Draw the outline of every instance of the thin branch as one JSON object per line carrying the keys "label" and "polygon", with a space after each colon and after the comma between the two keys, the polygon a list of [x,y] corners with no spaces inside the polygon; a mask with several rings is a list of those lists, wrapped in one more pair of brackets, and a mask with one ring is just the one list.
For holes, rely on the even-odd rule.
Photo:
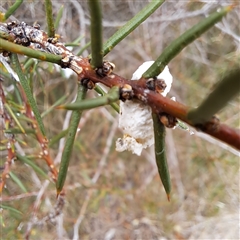
{"label": "thin branch", "polygon": [[[126,84],[131,85],[134,95],[134,97],[147,104],[152,107],[153,111],[160,112],[158,111],[165,112],[181,120],[195,128],[208,134],[240,150],[240,130],[232,128],[224,124],[218,123],[216,128],[207,127],[212,125],[211,121],[206,122],[202,124],[201,129],[195,126],[192,122],[187,119],[187,114],[190,109],[186,106],[178,102],[176,102],[168,98],[162,96],[152,91],[147,90],[146,81],[142,79],[134,81],[127,80],[115,74],[112,74],[103,78],[96,76],[95,72],[87,70],[84,74],[87,78],[96,83],[99,82],[109,87],[116,86],[122,87]],[[82,65],[83,69],[86,69],[90,67]],[[85,62],[86,65],[90,63]]]}
{"label": "thin branch", "polygon": [[10,42],[3,39],[0,39],[0,48],[10,52],[28,56],[34,58],[44,61],[60,64],[62,57],[57,55],[46,53],[28,48],[28,47],[21,46]]}

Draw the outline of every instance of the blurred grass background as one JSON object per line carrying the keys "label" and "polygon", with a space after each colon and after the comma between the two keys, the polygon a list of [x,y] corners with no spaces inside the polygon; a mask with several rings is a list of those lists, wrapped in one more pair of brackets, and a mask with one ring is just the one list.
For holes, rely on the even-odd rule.
{"label": "blurred grass background", "polygon": [[[168,202],[157,172],[154,157],[153,148],[145,150],[140,158],[127,152],[119,153],[115,151],[115,140],[123,135],[117,127],[117,114],[108,106],[84,112],[79,126],[80,130],[76,139],[66,183],[66,202],[62,215],[47,222],[42,220],[53,211],[56,200],[55,186],[47,180],[19,161],[12,165],[12,172],[18,176],[27,188],[25,193],[9,178],[2,196],[2,203],[19,210],[22,214],[6,210],[1,211],[4,223],[1,229],[2,239],[22,239],[27,229],[32,228],[30,239],[75,239],[77,231],[81,239],[239,239],[239,153],[206,135],[198,133],[193,135],[178,129],[167,131],[167,152],[173,188],[170,202]],[[178,101],[192,107],[197,106],[211,90],[223,73],[239,63],[240,41],[240,7],[238,6],[223,19],[223,20],[180,53],[169,65],[174,81],[169,97],[175,96]],[[168,1],[107,55],[106,59],[116,64],[115,73],[130,79],[132,74],[142,62],[155,59],[170,42],[218,7],[234,2],[232,1],[192,1]],[[73,101],[77,88],[75,75],[67,76],[54,65],[41,62],[37,66],[37,72],[32,73],[32,85],[41,112],[46,110],[63,95],[67,95],[66,102]],[[89,40],[89,13],[86,1],[53,1],[54,17],[58,14],[60,7],[64,6],[63,14],[57,32],[61,37],[60,41],[71,42],[80,36],[83,36],[79,46],[72,49],[76,54]],[[104,40],[108,38],[121,26],[146,5],[145,1],[103,1],[103,10]],[[41,29],[46,29],[45,11],[42,1],[28,1],[24,2],[11,20],[15,19],[31,24],[35,21],[41,25]],[[54,110],[43,119],[50,139],[68,125],[71,113],[61,110]],[[233,127],[239,128],[239,95],[218,114],[221,121]],[[28,146],[21,146],[27,154],[37,155],[40,150],[36,141],[30,135],[22,138]],[[58,166],[64,144],[62,140],[53,146],[51,154]],[[43,160],[32,160],[47,173],[48,168]],[[14,1],[1,1],[1,8],[6,9]],[[6,80],[4,84],[5,88],[11,87],[12,82]],[[82,54],[86,57],[91,52],[88,47]],[[5,159],[5,153],[1,151],[1,166]],[[88,97],[97,96],[91,90]],[[94,185],[92,179],[96,180]]]}

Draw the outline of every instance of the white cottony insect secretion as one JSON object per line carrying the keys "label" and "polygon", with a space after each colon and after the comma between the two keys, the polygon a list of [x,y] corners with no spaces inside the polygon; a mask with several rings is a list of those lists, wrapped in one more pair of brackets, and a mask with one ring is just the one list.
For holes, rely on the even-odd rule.
{"label": "white cottony insect secretion", "polygon": [[[116,141],[116,150],[120,152],[127,150],[137,155],[141,155],[142,149],[149,147],[154,144],[153,126],[152,115],[152,111],[150,107],[143,103],[135,100],[128,100],[125,102],[120,102],[119,128],[123,129],[124,136]],[[164,97],[170,91],[173,78],[169,71],[168,65],[166,66],[161,74],[157,75],[157,79],[164,80],[167,86],[165,90],[161,93]],[[153,61],[144,62],[133,74],[132,80],[139,80],[144,72],[155,62]]]}

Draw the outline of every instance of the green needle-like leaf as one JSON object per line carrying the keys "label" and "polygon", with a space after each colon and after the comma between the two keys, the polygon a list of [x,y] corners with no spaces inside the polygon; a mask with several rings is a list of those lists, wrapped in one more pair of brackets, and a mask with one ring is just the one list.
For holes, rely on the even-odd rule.
{"label": "green needle-like leaf", "polygon": [[62,131],[57,135],[55,136],[50,140],[48,147],[49,145],[49,149],[50,148],[62,138],[66,136],[68,132],[68,129],[66,129]]}
{"label": "green needle-like leaf", "polygon": [[28,69],[33,68],[35,67],[33,66],[37,64],[33,58],[28,58],[24,65],[23,69],[27,72],[28,72]]}
{"label": "green needle-like leaf", "polygon": [[[103,96],[107,95],[106,94],[106,93],[99,85],[95,85],[94,91],[95,89],[95,91]],[[119,113],[120,109],[119,104],[114,102],[111,102],[110,105],[115,111]]]}
{"label": "green needle-like leaf", "polygon": [[9,173],[9,174],[13,181],[19,186],[22,191],[26,193],[27,192],[28,192],[26,188],[20,179],[12,172]]}
{"label": "green needle-like leaf", "polygon": [[2,39],[0,39],[0,49],[3,49],[10,52],[19,54],[38,59],[42,61],[46,61],[58,64],[59,64],[60,66],[62,57],[63,56],[46,53],[40,51],[34,50],[30,48],[15,44],[6,40]]}
{"label": "green needle-like leaf", "polygon": [[90,0],[88,1],[89,5],[91,20],[91,49],[92,53],[91,58],[91,64],[92,68],[95,68],[103,66],[102,65],[103,60],[102,41],[102,20],[101,5],[99,1],[97,0]]}
{"label": "green needle-like leaf", "polygon": [[128,35],[135,29],[143,22],[154,12],[163,4],[165,0],[157,0],[159,1],[153,0],[144,8],[139,12],[130,20],[123,26],[113,35],[106,41],[103,46],[103,52],[104,56],[110,52],[116,45]]}
{"label": "green needle-like leaf", "polygon": [[[73,111],[72,116],[69,127],[66,141],[62,156],[57,182],[56,183],[57,195],[59,195],[64,185],[65,179],[66,181],[67,172],[72,151],[75,137],[80,119],[81,117],[82,111]],[[85,98],[87,90],[84,86],[79,83],[77,98],[75,102],[78,103],[82,101]]]}
{"label": "green needle-like leaf", "polygon": [[91,42],[89,42],[85,44],[86,45],[82,47],[76,55],[79,56],[91,45]]}
{"label": "green needle-like leaf", "polygon": [[47,109],[47,110],[42,113],[41,116],[43,118],[53,110],[54,110],[55,107],[63,102],[67,97],[67,95],[62,96],[60,99],[59,99],[52,105],[48,108]]}
{"label": "green needle-like leaf", "polygon": [[56,19],[54,25],[55,29],[58,29],[60,21],[62,17],[64,6],[65,5],[62,5],[58,12],[58,13],[56,17]]}
{"label": "green needle-like leaf", "polygon": [[66,43],[64,44],[66,48],[68,46],[74,46],[72,47],[76,46],[80,46],[80,44],[81,40],[86,36],[82,35],[78,37],[73,41],[69,43]]}
{"label": "green needle-like leaf", "polygon": [[209,29],[216,23],[220,21],[232,8],[233,7],[229,6],[221,9],[211,14],[206,18],[205,18],[197,24],[190,29],[188,30],[175,40],[167,46],[155,62],[151,66],[142,76],[145,78],[150,78],[156,76],[158,76],[163,70],[168,63],[179,53],[188,45]]}
{"label": "green needle-like leaf", "polygon": [[157,114],[153,113],[152,115],[153,121],[154,130],[155,146],[155,153],[156,161],[160,178],[162,182],[167,195],[168,200],[170,201],[171,184],[170,177],[166,155],[165,136],[165,126],[161,123]]}
{"label": "green needle-like leaf", "polygon": [[[23,134],[23,133],[20,129],[16,128],[11,128],[4,130],[4,133],[13,134]],[[35,130],[31,129],[24,129],[26,135],[27,134],[31,134],[29,133],[34,134],[35,132]]]}
{"label": "green needle-like leaf", "polygon": [[29,103],[35,116],[36,120],[43,135],[45,136],[45,130],[44,125],[35,100],[32,94],[31,89],[25,76],[21,68],[18,58],[16,54],[11,54],[10,58],[13,65],[14,69],[18,76],[21,84],[27,97]]}
{"label": "green needle-like leaf", "polygon": [[69,104],[64,105],[57,107],[61,109],[76,110],[83,110],[95,108],[101,106],[112,103],[118,100],[119,100],[119,89],[116,85],[115,87],[111,88],[109,92],[105,95],[101,97],[91,99],[87,99],[80,102],[76,102],[71,104]]}
{"label": "green needle-like leaf", "polygon": [[25,130],[24,129],[18,120],[18,119],[10,107],[6,102],[4,106],[6,107],[6,108],[8,112],[14,120],[23,134],[24,132],[25,134]]}
{"label": "green needle-like leaf", "polygon": [[211,119],[211,117],[224,107],[239,91],[240,93],[240,68],[238,68],[227,74],[223,78],[216,86],[214,90],[210,93],[200,105],[198,108],[190,110],[188,114],[188,118],[193,124],[202,123],[203,123]]}
{"label": "green needle-like leaf", "polygon": [[23,156],[17,153],[17,155],[16,153],[17,159],[18,159],[31,167],[32,167],[35,172],[41,175],[46,179],[49,179],[48,175],[40,168],[32,161],[30,160],[25,156]]}
{"label": "green needle-like leaf", "polygon": [[14,4],[10,7],[4,15],[3,19],[1,20],[5,21],[18,9],[21,4],[22,4],[23,0],[16,0]]}
{"label": "green needle-like leaf", "polygon": [[22,215],[23,213],[16,209],[10,206],[4,205],[2,205],[1,203],[0,208],[11,211],[14,213],[16,213]]}
{"label": "green needle-like leaf", "polygon": [[55,31],[53,17],[52,8],[52,4],[51,0],[45,0],[45,8],[47,20],[48,31],[48,35],[50,38],[54,38],[55,34]]}

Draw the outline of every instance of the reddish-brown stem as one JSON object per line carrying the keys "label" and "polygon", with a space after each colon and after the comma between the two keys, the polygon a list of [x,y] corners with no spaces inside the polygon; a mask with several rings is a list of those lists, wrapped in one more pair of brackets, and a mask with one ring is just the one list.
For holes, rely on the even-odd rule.
{"label": "reddish-brown stem", "polygon": [[200,131],[202,131],[230,145],[235,148],[240,150],[240,130],[232,128],[224,124],[218,123],[217,126],[212,127],[212,121],[206,122],[200,126],[197,126],[193,124],[188,120],[187,115],[189,108],[182,104],[174,101],[159,94],[149,90],[147,88],[145,79],[141,79],[137,81],[131,81],[119,76],[115,74],[110,74],[109,76],[103,77],[98,76],[95,71],[91,69],[88,59],[83,59],[77,63],[81,66],[83,70],[81,76],[89,79],[95,83],[99,82],[109,87],[117,86],[122,87],[126,84],[130,85],[133,89],[134,97],[152,107],[153,111],[160,112],[165,112],[181,120],[195,128]]}
{"label": "reddish-brown stem", "polygon": [[37,140],[39,143],[42,150],[41,154],[38,156],[43,159],[44,159],[49,167],[52,174],[52,178],[55,183],[58,175],[58,172],[54,164],[49,152],[48,144],[48,140],[44,137],[39,128],[37,124],[37,122],[32,112],[32,111],[31,107],[27,101],[27,98],[21,86],[22,85],[17,86],[19,87],[23,100],[25,103],[25,114],[28,118],[32,120],[32,127],[35,131],[35,133]]}

